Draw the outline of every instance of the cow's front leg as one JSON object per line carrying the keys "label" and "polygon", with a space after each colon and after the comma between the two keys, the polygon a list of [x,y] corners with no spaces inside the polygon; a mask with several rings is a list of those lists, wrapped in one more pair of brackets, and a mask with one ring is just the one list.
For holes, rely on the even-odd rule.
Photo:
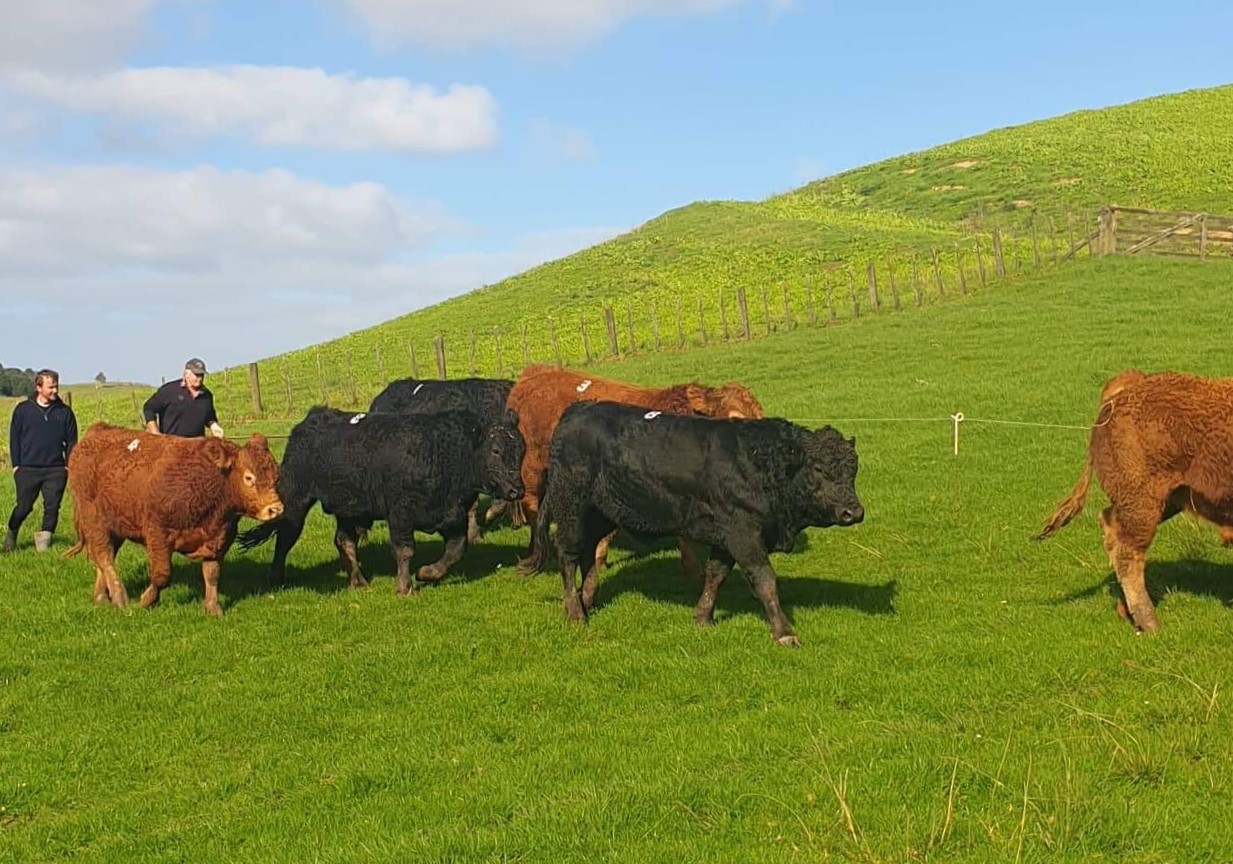
{"label": "cow's front leg", "polygon": [[421,566],[418,571],[418,579],[425,582],[436,582],[441,580],[448,572],[451,567],[460,559],[468,545],[468,533],[465,526],[456,526],[442,529],[441,534],[445,541],[445,546],[441,559],[431,564]]}
{"label": "cow's front leg", "polygon": [[172,567],[170,539],[148,531],[146,543],[150,583],[141,595],[140,605],[145,608],[152,608],[159,602],[161,590],[169,584]]}
{"label": "cow's front leg", "polygon": [[769,562],[766,551],[749,543],[748,548],[731,550],[755,593],[763,604],[773,638],[778,644],[788,646],[798,646],[800,643],[780,605],[777,588],[777,577]]}
{"label": "cow's front leg", "polygon": [[218,597],[218,588],[221,569],[221,561],[212,558],[201,561],[204,590],[204,610],[206,614],[216,617],[222,617],[222,612]]}

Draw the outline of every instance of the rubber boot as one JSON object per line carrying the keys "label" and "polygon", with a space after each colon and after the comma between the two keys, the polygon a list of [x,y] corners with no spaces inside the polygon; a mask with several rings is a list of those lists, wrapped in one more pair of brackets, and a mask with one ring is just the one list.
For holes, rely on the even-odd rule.
{"label": "rubber boot", "polygon": [[16,533],[10,528],[6,528],[2,547],[0,547],[0,551],[6,552],[10,552],[14,550],[16,545]]}
{"label": "rubber boot", "polygon": [[36,552],[45,552],[50,549],[52,537],[52,532],[46,531],[37,531],[34,536]]}

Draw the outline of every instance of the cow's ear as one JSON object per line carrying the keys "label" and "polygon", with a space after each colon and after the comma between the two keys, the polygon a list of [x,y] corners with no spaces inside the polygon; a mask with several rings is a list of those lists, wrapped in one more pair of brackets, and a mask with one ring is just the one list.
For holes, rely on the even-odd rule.
{"label": "cow's ear", "polygon": [[225,444],[217,439],[211,438],[206,440],[204,447],[204,451],[208,459],[220,469],[224,471],[231,467],[233,460],[232,456]]}
{"label": "cow's ear", "polygon": [[262,434],[258,432],[254,432],[250,437],[247,443],[249,447],[256,449],[261,449],[268,450],[268,439]]}

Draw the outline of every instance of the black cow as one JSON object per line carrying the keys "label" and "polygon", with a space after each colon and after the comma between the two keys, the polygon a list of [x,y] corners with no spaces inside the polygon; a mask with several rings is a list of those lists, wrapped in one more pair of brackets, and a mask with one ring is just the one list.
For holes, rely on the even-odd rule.
{"label": "black cow", "polygon": [[[504,415],[509,394],[514,382],[510,380],[473,377],[449,380],[405,378],[392,381],[371,401],[369,413],[384,412],[415,414],[428,414],[451,410],[470,410],[486,424],[499,423]],[[470,508],[468,515],[468,543],[476,543],[482,535],[482,531],[509,508],[509,502],[496,498],[485,513],[483,527],[477,517],[478,502]],[[519,507],[514,505],[515,527],[521,524]]]}
{"label": "black cow", "polygon": [[278,534],[269,581],[282,584],[286,556],[300,536],[307,513],[317,500],[336,520],[335,544],[352,587],[366,587],[356,556],[357,531],[368,529],[377,518],[389,524],[391,545],[397,565],[397,590],[402,595],[412,591],[409,563],[414,553],[414,531],[440,534],[445,541],[444,553],[437,562],[419,567],[418,578],[429,583],[441,580],[462,555],[467,545],[467,514],[481,490],[509,501],[525,494],[520,472],[525,446],[514,411],[505,413],[498,424],[485,424],[469,410],[422,415],[356,413],[316,406],[292,429],[281,466],[277,490],[286,510],[280,518],[251,529],[239,538],[240,548],[249,549]]}
{"label": "black cow", "polygon": [[[576,402],[565,411],[552,439],[540,513],[535,528],[536,553],[526,569],[541,570],[551,521],[555,521],[567,616],[585,622],[596,590],[595,545],[618,526],[637,534],[679,536],[712,546],[703,571],[704,587],[694,615],[698,624],[711,625],[718,588],[734,563],[738,563],[766,610],[773,639],[782,645],[800,644],[779,604],[775,574],[769,563],[769,552],[791,552],[798,533],[807,526],[852,525],[862,521],[865,513],[854,488],[858,465],[855,442],[828,426],[813,432],[782,419],[717,419],[662,413],[611,402]],[[580,592],[574,582],[578,561],[588,564]]]}

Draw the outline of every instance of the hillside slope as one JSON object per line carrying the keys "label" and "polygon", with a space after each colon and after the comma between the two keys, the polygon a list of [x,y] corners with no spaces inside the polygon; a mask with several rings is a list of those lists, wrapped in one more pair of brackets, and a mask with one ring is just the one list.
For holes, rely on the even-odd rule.
{"label": "hillside slope", "polygon": [[[1221,130],[1233,127],[1233,85],[1163,96],[1095,111],[1084,111],[991,132],[853,170],[759,202],[703,201],[670,211],[617,238],[463,295],[341,338],[261,361],[266,410],[292,413],[317,400],[358,406],[366,403],[352,383],[408,375],[413,351],[420,376],[436,375],[433,338],[443,337],[449,376],[515,374],[526,360],[578,363],[609,354],[603,307],[611,307],[620,354],[691,344],[711,341],[738,328],[737,288],[745,288],[751,332],[759,335],[789,328],[813,315],[828,319],[827,294],[838,318],[853,317],[853,296],[868,306],[867,268],[872,262],[884,300],[892,277],[907,305],[912,304],[912,255],[917,255],[925,304],[940,299],[937,280],[951,296],[960,291],[959,264],[969,285],[977,283],[980,270],[993,271],[988,230],[1001,223],[1009,268],[1018,270],[1032,254],[1026,222],[1035,215],[1040,226],[1040,254],[1049,259],[1068,241],[1064,215],[1072,209],[1082,222],[1103,202],[1233,213],[1233,169]],[[229,414],[247,413],[248,392],[242,367],[212,378]],[[105,396],[104,414],[132,414],[126,402]],[[933,252],[938,251],[938,274],[932,272]]]}

